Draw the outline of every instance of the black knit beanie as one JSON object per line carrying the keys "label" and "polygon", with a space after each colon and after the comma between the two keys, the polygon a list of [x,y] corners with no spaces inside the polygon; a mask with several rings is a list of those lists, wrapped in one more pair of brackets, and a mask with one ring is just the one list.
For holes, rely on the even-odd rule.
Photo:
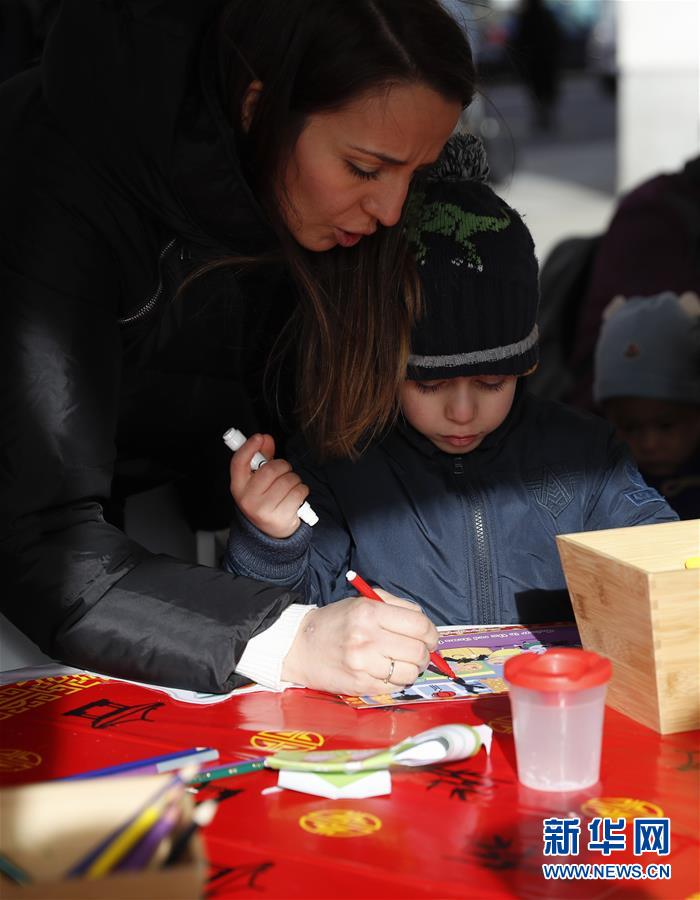
{"label": "black knit beanie", "polygon": [[416,190],[411,199],[406,221],[407,235],[414,254],[423,290],[424,311],[413,331],[407,376],[413,380],[429,380],[481,374],[523,375],[536,365],[538,357],[538,333],[536,321],[538,298],[538,267],[531,235],[518,213],[506,204],[488,185],[472,180],[457,179],[450,172],[448,178],[429,182]]}

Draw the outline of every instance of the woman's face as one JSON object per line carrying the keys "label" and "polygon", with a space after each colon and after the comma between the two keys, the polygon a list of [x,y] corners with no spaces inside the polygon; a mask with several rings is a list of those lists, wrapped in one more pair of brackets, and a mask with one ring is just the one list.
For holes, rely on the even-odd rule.
{"label": "woman's face", "polygon": [[433,163],[453,130],[461,110],[460,104],[421,84],[396,85],[381,93],[366,94],[337,110],[310,116],[294,147],[284,173],[280,201],[283,216],[290,231],[299,244],[311,251],[325,251],[337,245],[351,247],[376,230],[378,225],[393,226],[399,219],[413,173]]}

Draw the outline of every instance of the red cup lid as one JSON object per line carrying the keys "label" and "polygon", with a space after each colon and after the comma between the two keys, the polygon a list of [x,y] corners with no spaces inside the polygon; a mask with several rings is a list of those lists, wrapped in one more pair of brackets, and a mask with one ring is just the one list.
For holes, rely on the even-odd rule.
{"label": "red cup lid", "polygon": [[509,658],[504,667],[504,677],[511,685],[544,692],[567,692],[585,690],[608,682],[612,673],[612,667],[610,661],[593,652],[579,649],[558,647],[550,649],[540,654],[528,652]]}

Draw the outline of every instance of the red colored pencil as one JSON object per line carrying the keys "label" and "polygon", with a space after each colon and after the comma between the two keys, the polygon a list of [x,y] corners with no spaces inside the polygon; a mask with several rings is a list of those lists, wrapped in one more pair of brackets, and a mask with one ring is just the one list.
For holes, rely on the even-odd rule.
{"label": "red colored pencil", "polygon": [[[346,573],[346,578],[356,589],[363,597],[381,602],[385,602],[355,571],[351,570]],[[430,662],[440,673],[448,677],[458,683],[464,685],[463,679],[457,675],[437,651],[430,652]]]}

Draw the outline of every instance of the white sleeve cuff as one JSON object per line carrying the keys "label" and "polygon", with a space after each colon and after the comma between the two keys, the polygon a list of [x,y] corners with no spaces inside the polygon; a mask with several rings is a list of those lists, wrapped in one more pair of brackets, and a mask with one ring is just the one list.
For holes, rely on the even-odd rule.
{"label": "white sleeve cuff", "polygon": [[234,671],[271,690],[281,691],[289,687],[299,687],[293,683],[281,681],[281,671],[283,662],[292,644],[304,617],[317,606],[314,605],[292,604],[284,610],[280,617],[267,629],[249,640]]}

